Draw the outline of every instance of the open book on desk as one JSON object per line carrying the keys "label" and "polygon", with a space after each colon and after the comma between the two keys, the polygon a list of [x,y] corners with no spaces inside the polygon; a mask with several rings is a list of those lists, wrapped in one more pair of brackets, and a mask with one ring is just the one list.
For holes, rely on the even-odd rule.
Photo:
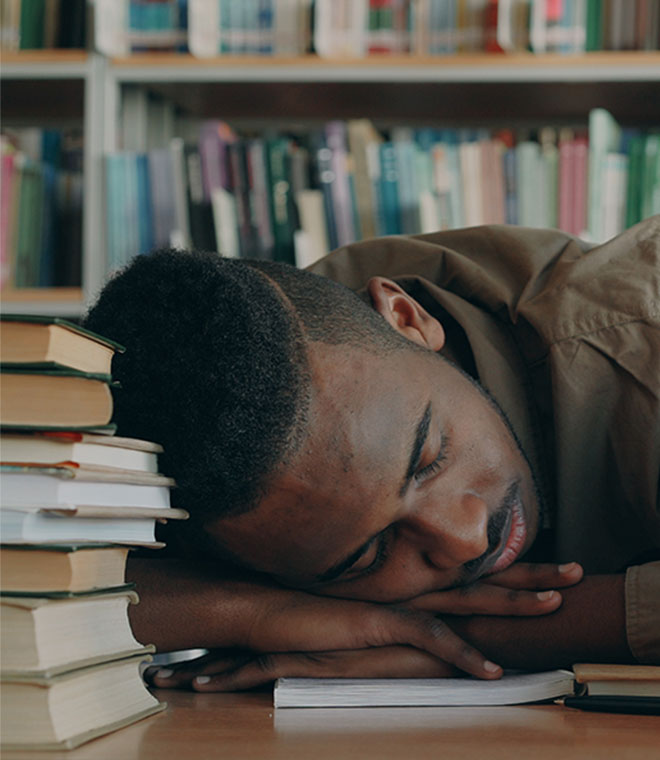
{"label": "open book on desk", "polygon": [[660,695],[660,666],[592,665],[575,666],[575,672],[568,670],[557,670],[538,672],[507,672],[500,680],[488,681],[471,678],[413,679],[281,678],[276,682],[274,693],[274,707],[279,708],[306,707],[373,707],[484,706],[520,704],[544,701],[578,694],[593,693],[592,676],[608,683],[607,693],[616,696],[642,696],[653,699]]}

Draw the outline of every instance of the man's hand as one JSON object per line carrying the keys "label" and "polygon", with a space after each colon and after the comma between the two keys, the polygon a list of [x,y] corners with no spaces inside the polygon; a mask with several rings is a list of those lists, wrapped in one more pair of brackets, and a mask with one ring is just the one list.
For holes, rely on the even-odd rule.
{"label": "man's hand", "polygon": [[464,675],[460,670],[421,650],[405,646],[388,646],[357,650],[341,650],[321,652],[293,652],[262,654],[225,650],[215,650],[200,658],[163,667],[152,666],[145,671],[144,676],[148,683],[157,687],[219,692],[240,691],[266,685],[281,677],[388,678],[439,678]]}
{"label": "man's hand", "polygon": [[[453,674],[457,669],[482,678],[498,678],[502,670],[485,659],[479,651],[461,639],[437,614],[544,615],[557,609],[562,599],[557,591],[539,593],[525,588],[540,589],[570,585],[581,579],[581,567],[574,565],[561,569],[554,565],[521,565],[492,576],[473,586],[428,594],[405,603],[389,605],[324,597],[255,582],[223,581],[192,575],[190,570],[155,561],[157,574],[138,579],[144,602],[132,611],[131,620],[139,639],[156,642],[161,650],[203,646],[223,649],[205,658],[201,664],[184,664],[171,669],[174,673],[151,678],[156,686],[188,686],[222,690],[250,688],[283,675],[337,675],[363,677],[392,674],[411,677]],[[174,621],[168,615],[164,634],[153,613],[162,614],[165,608],[179,610]]]}
{"label": "man's hand", "polygon": [[624,575],[588,575],[578,584],[563,591],[563,604],[552,614],[541,618],[501,617],[481,616],[444,618],[453,630],[505,667],[539,669],[571,666],[577,662],[634,662],[626,640]]}

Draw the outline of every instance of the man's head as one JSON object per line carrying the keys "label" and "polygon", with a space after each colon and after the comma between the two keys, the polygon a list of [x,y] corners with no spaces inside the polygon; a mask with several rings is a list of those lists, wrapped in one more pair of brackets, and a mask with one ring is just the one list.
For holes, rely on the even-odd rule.
{"label": "man's head", "polygon": [[162,468],[178,480],[176,503],[192,512],[187,541],[236,558],[247,566],[291,584],[340,595],[389,600],[459,583],[505,564],[529,545],[536,529],[537,503],[529,466],[500,411],[471,379],[436,353],[444,344],[443,327],[392,281],[376,277],[367,284],[372,307],[336,283],[284,265],[227,260],[215,255],[166,251],[139,258],[107,286],[86,320],[87,326],[126,345],[127,353],[117,357],[112,371],[123,386],[116,394],[116,418],[120,434],[157,440],[166,448]]}

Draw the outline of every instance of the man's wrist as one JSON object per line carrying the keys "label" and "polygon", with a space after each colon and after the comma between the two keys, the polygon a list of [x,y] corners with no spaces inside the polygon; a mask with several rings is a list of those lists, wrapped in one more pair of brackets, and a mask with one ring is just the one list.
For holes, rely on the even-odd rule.
{"label": "man's wrist", "polygon": [[540,617],[508,617],[474,616],[466,618],[450,618],[446,621],[462,637],[469,641],[488,657],[504,667],[537,669],[568,667],[577,661],[616,662],[634,662],[626,637],[624,589],[624,575],[596,575],[585,577],[582,582],[573,587],[562,589],[563,603],[556,612]]}

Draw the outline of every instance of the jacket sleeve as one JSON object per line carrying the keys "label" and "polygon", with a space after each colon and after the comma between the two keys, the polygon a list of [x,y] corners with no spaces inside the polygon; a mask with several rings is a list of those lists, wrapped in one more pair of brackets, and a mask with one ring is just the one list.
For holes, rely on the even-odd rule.
{"label": "jacket sleeve", "polygon": [[660,561],[631,567],[627,570],[625,590],[627,640],[632,653],[640,663],[660,665]]}

